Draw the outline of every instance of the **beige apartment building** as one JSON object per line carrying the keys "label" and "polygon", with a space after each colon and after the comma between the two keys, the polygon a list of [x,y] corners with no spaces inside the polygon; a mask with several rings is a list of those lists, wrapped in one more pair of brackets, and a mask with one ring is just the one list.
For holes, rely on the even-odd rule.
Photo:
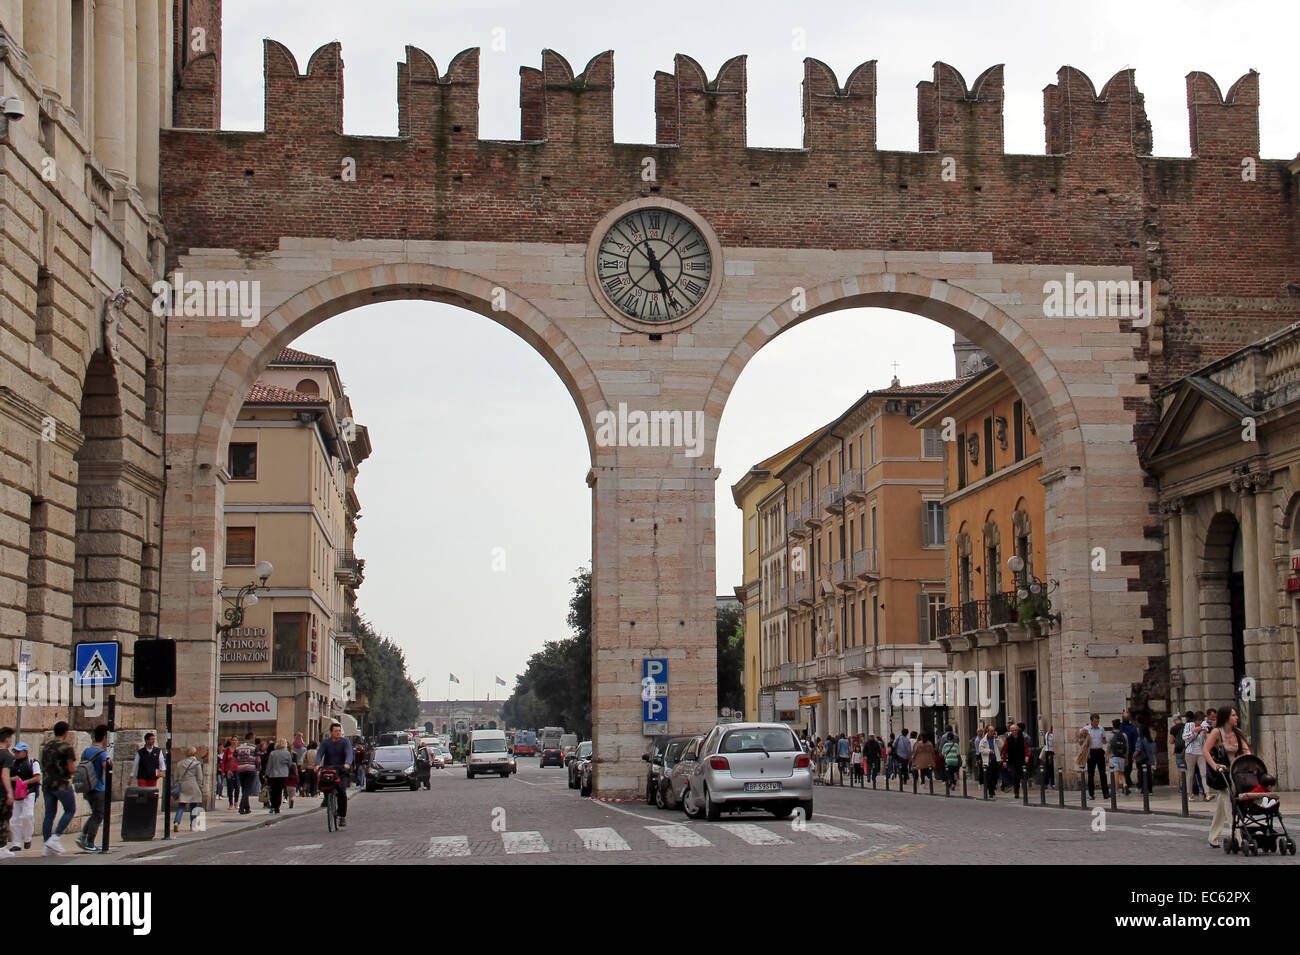
{"label": "beige apartment building", "polygon": [[332,719],[340,719],[348,735],[357,733],[356,720],[345,712],[351,701],[349,659],[362,653],[354,597],[364,566],[354,555],[353,543],[360,507],[353,487],[358,467],[371,453],[367,430],[354,422],[334,361],[287,348],[271,363],[244,402],[228,448],[225,507],[225,564],[222,576],[223,605],[231,605],[242,586],[256,580],[258,563],[269,560],[274,570],[238,627],[225,634],[220,646],[219,730],[224,735],[247,733],[290,738],[298,730],[320,739]]}
{"label": "beige apartment building", "polygon": [[[916,433],[908,420],[957,386],[957,380],[905,386],[895,378],[888,388],[868,392],[837,419],[818,432],[776,474],[782,489],[759,503],[759,521],[765,529],[760,625],[766,638],[760,644],[761,697],[772,694],[777,714],[814,733],[883,733],[942,724],[945,714],[899,680],[901,674],[945,669],[945,654],[932,640],[945,602],[942,446],[937,432]],[[778,704],[794,692],[798,701],[794,714]]]}

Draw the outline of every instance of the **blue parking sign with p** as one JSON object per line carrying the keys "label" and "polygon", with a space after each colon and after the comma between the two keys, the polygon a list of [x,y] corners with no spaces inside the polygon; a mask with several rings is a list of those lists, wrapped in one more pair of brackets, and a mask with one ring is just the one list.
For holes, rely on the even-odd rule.
{"label": "blue parking sign with p", "polygon": [[643,706],[643,723],[666,723],[668,719],[668,662],[666,658],[643,658],[642,698]]}

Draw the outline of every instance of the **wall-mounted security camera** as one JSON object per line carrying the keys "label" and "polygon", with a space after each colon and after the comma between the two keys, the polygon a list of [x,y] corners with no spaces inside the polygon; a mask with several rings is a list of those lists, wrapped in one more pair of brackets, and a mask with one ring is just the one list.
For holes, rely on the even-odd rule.
{"label": "wall-mounted security camera", "polygon": [[0,113],[2,113],[5,119],[13,121],[20,120],[25,117],[26,111],[24,102],[20,97],[14,96],[0,97]]}

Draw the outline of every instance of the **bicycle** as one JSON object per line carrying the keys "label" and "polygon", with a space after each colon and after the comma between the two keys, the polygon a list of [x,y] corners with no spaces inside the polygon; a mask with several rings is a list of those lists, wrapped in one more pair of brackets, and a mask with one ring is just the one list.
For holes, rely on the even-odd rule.
{"label": "bicycle", "polygon": [[330,769],[320,771],[319,788],[324,794],[324,803],[327,831],[332,832],[337,831],[338,827],[337,802],[337,789],[338,775],[337,771]]}

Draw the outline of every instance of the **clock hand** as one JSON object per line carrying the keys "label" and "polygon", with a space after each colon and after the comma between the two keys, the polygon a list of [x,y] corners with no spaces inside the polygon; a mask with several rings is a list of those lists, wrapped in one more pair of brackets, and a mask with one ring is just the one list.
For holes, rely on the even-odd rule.
{"label": "clock hand", "polygon": [[648,242],[646,243],[646,251],[651,270],[654,272],[663,294],[668,303],[673,306],[678,305],[672,294],[660,264]]}

